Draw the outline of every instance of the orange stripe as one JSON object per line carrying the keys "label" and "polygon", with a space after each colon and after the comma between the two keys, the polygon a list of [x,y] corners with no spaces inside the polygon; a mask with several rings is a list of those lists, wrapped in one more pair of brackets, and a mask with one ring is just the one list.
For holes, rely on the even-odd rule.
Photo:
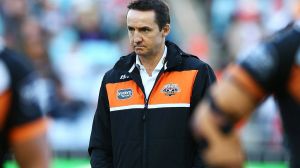
{"label": "orange stripe", "polygon": [[[144,104],[144,96],[142,91],[133,80],[131,80],[129,81],[117,83],[112,83],[106,84],[106,86],[109,102],[110,108],[124,106],[135,105],[140,104]],[[119,99],[118,97],[118,93],[120,90],[124,90],[127,89],[131,89],[132,91],[132,96],[127,98],[128,99]]]}
{"label": "orange stripe", "polygon": [[11,101],[11,95],[12,95],[11,91],[5,91],[4,93],[0,95],[0,130],[2,129],[6,116],[8,112]]}
{"label": "orange stripe", "polygon": [[31,139],[41,135],[45,133],[47,129],[47,124],[48,122],[46,118],[42,118],[37,120],[36,120],[13,129],[12,130],[10,133],[9,138],[13,144],[23,142]]}
{"label": "orange stripe", "polygon": [[291,95],[299,102],[300,102],[300,66],[295,66],[293,67],[292,68],[291,74],[288,84],[288,88]]}
{"label": "orange stripe", "polygon": [[237,65],[232,65],[234,66],[230,66],[228,70],[226,75],[232,76],[240,85],[256,99],[259,100],[261,100],[266,94],[263,89],[257,83],[249,74],[249,73],[244,70],[244,69]]}
{"label": "orange stripe", "polygon": [[[171,72],[167,72],[163,74],[160,79],[157,83],[155,87],[154,87],[150,97],[149,104],[153,105],[154,104],[164,104],[185,103],[190,103],[190,100],[194,83],[198,70],[188,70],[190,71]],[[172,85],[178,87],[179,91],[173,95],[171,96],[166,95],[165,92],[161,91],[169,84],[174,84]]]}

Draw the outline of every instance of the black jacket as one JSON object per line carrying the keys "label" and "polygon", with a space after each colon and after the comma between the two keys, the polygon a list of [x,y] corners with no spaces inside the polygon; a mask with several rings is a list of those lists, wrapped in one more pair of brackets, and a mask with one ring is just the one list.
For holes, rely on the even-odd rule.
{"label": "black jacket", "polygon": [[114,67],[105,74],[102,83],[96,112],[94,118],[89,147],[89,153],[91,156],[91,164],[93,168],[184,168],[201,167],[200,155],[198,154],[196,144],[192,137],[189,127],[189,122],[192,112],[197,104],[202,98],[208,88],[215,80],[215,75],[209,65],[201,61],[196,57],[185,53],[179,49],[176,45],[170,42],[165,42],[168,50],[164,65],[157,78],[148,100],[145,97],[144,90],[139,71],[135,64],[136,54],[132,53],[127,56],[121,57]]}

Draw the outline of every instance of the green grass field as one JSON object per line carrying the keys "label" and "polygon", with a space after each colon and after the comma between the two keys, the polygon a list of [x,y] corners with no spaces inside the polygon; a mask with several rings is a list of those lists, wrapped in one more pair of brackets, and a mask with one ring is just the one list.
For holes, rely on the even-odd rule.
{"label": "green grass field", "polygon": [[[52,168],[90,168],[89,161],[88,159],[66,159],[56,158],[58,159],[54,159],[52,164]],[[252,163],[247,163],[245,167],[248,168],[287,168],[287,164],[281,163],[258,163],[250,162]],[[18,168],[18,166],[16,166],[15,162],[7,162],[4,167],[5,168]]]}
{"label": "green grass field", "polygon": [[[89,161],[88,159],[60,159],[56,158],[58,159],[54,159],[52,163],[52,168],[90,168]],[[4,167],[5,168],[18,168],[18,167],[15,162],[7,162]]]}

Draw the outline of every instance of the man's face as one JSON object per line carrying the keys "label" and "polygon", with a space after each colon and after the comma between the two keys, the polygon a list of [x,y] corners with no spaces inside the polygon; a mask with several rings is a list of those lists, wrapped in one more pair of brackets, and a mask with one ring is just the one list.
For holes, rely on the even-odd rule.
{"label": "man's face", "polygon": [[155,21],[155,12],[153,11],[147,11],[129,10],[127,16],[127,22],[128,32],[130,43],[131,46],[137,55],[144,57],[148,57],[155,56],[159,53],[163,46],[165,41],[165,38],[169,32],[169,25],[165,26],[160,32],[158,25]]}

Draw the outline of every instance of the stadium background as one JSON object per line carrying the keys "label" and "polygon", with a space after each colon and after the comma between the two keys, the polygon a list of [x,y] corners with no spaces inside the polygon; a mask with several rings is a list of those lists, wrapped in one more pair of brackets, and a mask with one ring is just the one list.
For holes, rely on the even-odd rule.
{"label": "stadium background", "polygon": [[[126,5],[131,0],[1,0],[0,34],[7,45],[25,54],[32,60],[42,76],[43,83],[50,94],[41,85],[42,101],[44,111],[49,117],[50,122],[49,135],[50,145],[54,155],[53,168],[84,168],[89,167],[87,149],[93,116],[96,104],[102,76],[122,54],[127,54],[130,50],[128,44],[126,24]],[[186,51],[197,55],[202,59],[210,63],[219,77],[221,76],[225,66],[238,57],[245,51],[254,46],[260,40],[268,36],[275,31],[285,27],[292,19],[292,13],[299,15],[300,7],[296,6],[290,11],[291,0],[168,0],[172,14],[171,23],[172,31],[168,38],[183,47]],[[247,168],[282,168],[287,167],[286,162],[288,158],[286,147],[277,108],[272,97],[257,110],[251,118],[249,123],[240,130],[248,158]],[[16,167],[13,161],[9,161],[5,167],[10,168]],[[50,104],[46,103],[50,99]]]}

